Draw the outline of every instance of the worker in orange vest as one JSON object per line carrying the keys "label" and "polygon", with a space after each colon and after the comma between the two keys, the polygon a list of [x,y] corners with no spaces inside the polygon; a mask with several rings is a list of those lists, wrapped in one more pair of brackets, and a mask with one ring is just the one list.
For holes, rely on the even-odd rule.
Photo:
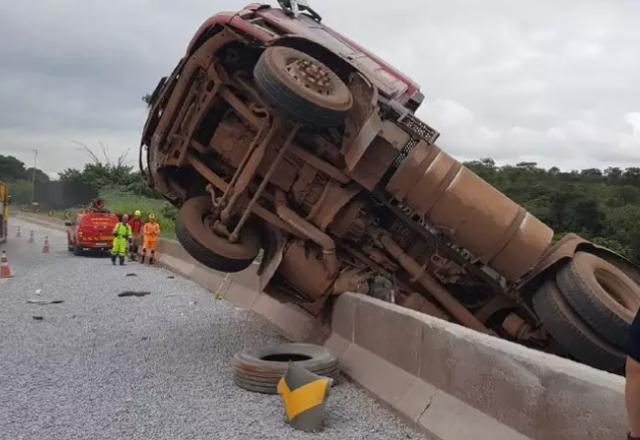
{"label": "worker in orange vest", "polygon": [[156,222],[154,213],[150,213],[148,217],[148,222],[144,224],[143,231],[143,245],[141,257],[141,263],[144,264],[147,255],[147,251],[150,251],[149,262],[150,265],[155,263],[155,252],[160,231],[160,225]]}

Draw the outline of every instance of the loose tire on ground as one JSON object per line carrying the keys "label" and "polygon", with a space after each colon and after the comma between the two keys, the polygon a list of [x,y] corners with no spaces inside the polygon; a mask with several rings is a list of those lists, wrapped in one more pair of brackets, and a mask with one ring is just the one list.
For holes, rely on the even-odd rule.
{"label": "loose tire on ground", "polygon": [[558,289],[555,281],[549,280],[537,291],[533,298],[533,305],[546,330],[550,332],[554,339],[576,359],[589,365],[615,373],[620,373],[624,370],[625,357],[624,353],[593,332],[573,311]]}
{"label": "loose tire on ground", "polygon": [[277,384],[285,372],[290,360],[317,374],[335,379],[339,376],[339,363],[337,357],[324,347],[311,344],[291,343],[255,349],[235,354],[233,361],[233,379],[236,384],[246,390],[268,394],[277,394]]}
{"label": "loose tire on ground", "polygon": [[256,229],[249,223],[242,228],[238,242],[233,244],[226,239],[215,234],[208,226],[205,219],[210,210],[212,205],[210,196],[199,196],[189,199],[180,209],[176,221],[176,235],[180,243],[192,257],[206,266],[222,272],[236,272],[246,269],[256,257],[260,249],[259,235]]}
{"label": "loose tire on ground", "polygon": [[[292,48],[275,46],[266,49],[258,60],[254,69],[254,77],[257,87],[268,103],[284,112],[288,116],[310,127],[323,128],[329,128],[341,125],[353,104],[353,99],[350,91],[344,82],[329,68],[311,56]],[[326,86],[322,87],[312,85],[307,78],[306,72],[300,75],[297,67],[303,63],[309,63],[318,67],[325,76]]]}
{"label": "loose tire on ground", "polygon": [[640,305],[640,286],[636,283],[623,272],[608,262],[594,255],[584,252],[578,252],[570,262],[558,272],[557,279],[558,287],[575,312],[599,335],[619,348],[625,349],[631,324]]}

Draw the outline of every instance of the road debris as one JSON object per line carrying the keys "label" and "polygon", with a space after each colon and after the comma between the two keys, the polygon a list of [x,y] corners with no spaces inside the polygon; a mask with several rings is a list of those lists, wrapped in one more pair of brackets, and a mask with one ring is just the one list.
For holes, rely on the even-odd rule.
{"label": "road debris", "polygon": [[318,345],[301,343],[287,343],[258,348],[242,352],[235,355],[233,361],[233,379],[238,386],[247,390],[268,394],[277,394],[277,385],[291,363],[296,363],[310,371],[325,377],[337,378],[339,374],[339,362],[335,355],[326,348]]}
{"label": "road debris", "polygon": [[296,362],[290,362],[286,372],[279,382],[277,388],[278,393],[282,398],[288,422],[293,428],[307,432],[316,432],[322,430],[326,417],[326,402],[333,379],[324,377],[311,372]]}
{"label": "road debris", "polygon": [[231,286],[232,282],[231,280],[227,285],[227,281],[229,280],[230,274],[231,273],[227,273],[218,287],[213,293],[214,298],[217,299],[221,299],[227,292]]}
{"label": "road debris", "polygon": [[27,299],[27,303],[32,304],[44,305],[53,304],[59,304],[65,302],[62,300],[54,300],[34,299]]}
{"label": "road debris", "polygon": [[33,320],[42,321],[44,319],[43,316],[34,316],[36,315],[32,316]]}
{"label": "road debris", "polygon": [[136,277],[139,276],[135,273],[128,273],[124,276],[129,277]]}
{"label": "road debris", "polygon": [[125,291],[118,294],[118,297],[141,297],[152,294],[150,293],[152,292],[147,291]]}

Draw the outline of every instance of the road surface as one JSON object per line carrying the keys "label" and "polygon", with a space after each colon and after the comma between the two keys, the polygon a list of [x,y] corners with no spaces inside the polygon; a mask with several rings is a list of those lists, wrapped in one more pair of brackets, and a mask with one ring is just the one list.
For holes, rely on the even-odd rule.
{"label": "road surface", "polygon": [[[328,427],[320,434],[308,434],[294,431],[284,423],[283,411],[279,397],[251,393],[238,388],[232,382],[229,367],[231,357],[241,349],[282,341],[276,330],[260,317],[220,300],[190,281],[164,270],[131,263],[124,267],[114,267],[108,258],[75,257],[67,251],[65,233],[13,218],[10,226],[9,243],[0,246],[7,251],[14,278],[0,281],[0,437],[8,439],[154,439],[242,439],[422,439],[424,434],[399,419],[357,386],[343,379],[332,389],[328,406]],[[123,291],[149,291],[149,295],[141,297],[118,297]],[[50,236],[51,254],[41,253],[44,235]],[[29,300],[64,301],[58,304],[31,304]],[[27,244],[28,231],[35,230],[35,245]],[[16,226],[21,226],[23,238],[16,238]]]}

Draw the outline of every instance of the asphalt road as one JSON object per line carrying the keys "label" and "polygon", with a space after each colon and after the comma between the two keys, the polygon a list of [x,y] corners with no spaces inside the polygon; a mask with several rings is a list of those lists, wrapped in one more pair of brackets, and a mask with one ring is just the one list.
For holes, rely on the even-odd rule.
{"label": "asphalt road", "polygon": [[[249,393],[232,384],[229,366],[232,355],[245,348],[281,341],[276,329],[256,315],[219,300],[192,282],[164,270],[131,263],[124,267],[114,267],[108,258],[75,257],[66,250],[66,238],[63,232],[13,219],[8,243],[0,246],[7,251],[14,278],[0,281],[0,439],[225,439],[424,439],[423,433],[407,425],[357,386],[343,379],[333,388],[329,399],[327,428],[321,433],[308,434],[295,431],[285,424],[280,397]],[[144,297],[118,297],[119,293],[130,290],[151,292]],[[51,254],[41,253],[44,234],[50,237]],[[27,244],[28,231],[35,230],[36,244]],[[28,300],[63,301],[57,304],[31,304]],[[23,238],[15,238],[17,226],[21,226]]]}

